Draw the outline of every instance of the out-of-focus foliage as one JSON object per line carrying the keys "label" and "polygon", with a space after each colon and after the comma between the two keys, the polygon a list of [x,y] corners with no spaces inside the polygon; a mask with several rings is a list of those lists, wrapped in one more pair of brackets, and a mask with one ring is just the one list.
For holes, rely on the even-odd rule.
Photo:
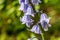
{"label": "out-of-focus foliage", "polygon": [[[19,10],[19,6],[20,8],[19,1],[20,0],[0,0],[0,40],[27,40],[29,36],[30,37],[36,36],[35,35],[35,34],[30,32],[26,30],[26,26],[22,24],[21,25],[20,18],[21,14],[24,14],[20,11]],[[44,2],[42,9],[43,7],[49,17],[51,17],[50,24],[51,22],[51,26],[47,32],[44,32],[45,39],[48,40],[60,40],[60,0],[43,0]],[[35,6],[36,10],[40,8],[41,6],[42,5],[37,5]],[[32,35],[34,36],[31,36]],[[38,36],[37,35],[37,37],[38,37]]]}

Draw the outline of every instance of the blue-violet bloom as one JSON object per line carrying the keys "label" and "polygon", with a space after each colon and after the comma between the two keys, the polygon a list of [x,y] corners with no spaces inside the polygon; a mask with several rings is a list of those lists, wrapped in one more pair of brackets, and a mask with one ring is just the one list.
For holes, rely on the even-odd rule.
{"label": "blue-violet bloom", "polygon": [[30,27],[30,23],[31,25],[33,21],[30,17],[30,15],[25,15],[24,13],[24,15],[21,19],[20,17],[20,22],[21,20],[22,24],[26,24],[27,27]]}
{"label": "blue-violet bloom", "polygon": [[32,7],[29,5],[27,9],[26,15],[30,15],[34,17],[34,13]]}
{"label": "blue-violet bloom", "polygon": [[38,24],[37,24],[33,26],[31,30],[33,32],[37,34],[40,34],[41,32]]}
{"label": "blue-violet bloom", "polygon": [[32,4],[35,5],[41,3],[41,0],[31,0]]}
{"label": "blue-violet bloom", "polygon": [[42,29],[43,27],[44,31],[48,31],[48,27],[52,26],[49,24],[50,17],[49,19],[45,13],[42,13],[40,18],[40,22],[42,26]]}
{"label": "blue-violet bloom", "polygon": [[19,9],[20,10],[24,12],[25,14],[27,12],[28,4],[21,3],[21,5]]}
{"label": "blue-violet bloom", "polygon": [[19,0],[19,4],[24,3],[26,1],[24,0]]}

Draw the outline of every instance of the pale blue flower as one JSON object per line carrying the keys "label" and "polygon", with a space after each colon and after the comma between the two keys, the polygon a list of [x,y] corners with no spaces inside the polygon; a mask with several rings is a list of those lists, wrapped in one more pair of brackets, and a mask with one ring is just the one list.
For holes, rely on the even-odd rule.
{"label": "pale blue flower", "polygon": [[29,26],[31,25],[33,21],[30,17],[29,15],[24,15],[21,19],[20,17],[20,22],[21,20],[22,24],[26,24],[27,27],[31,27]]}
{"label": "pale blue flower", "polygon": [[34,13],[32,7],[29,5],[27,9],[26,15],[30,15],[34,17]]}
{"label": "pale blue flower", "polygon": [[26,1],[24,0],[19,0],[19,4],[24,3]]}
{"label": "pale blue flower", "polygon": [[48,31],[48,27],[52,26],[49,24],[50,17],[49,19],[45,13],[42,13],[40,18],[40,22],[42,26],[42,29],[43,27],[44,31]]}
{"label": "pale blue flower", "polygon": [[31,0],[31,1],[33,5],[41,3],[41,1],[39,0]]}
{"label": "pale blue flower", "polygon": [[32,4],[38,4],[38,0],[31,0]]}
{"label": "pale blue flower", "polygon": [[27,12],[28,4],[24,4],[24,8],[23,12],[26,13]]}
{"label": "pale blue flower", "polygon": [[38,24],[37,24],[33,26],[31,30],[33,32],[37,34],[40,34],[41,32]]}
{"label": "pale blue flower", "polygon": [[19,10],[23,11],[24,9],[24,3],[21,3]]}
{"label": "pale blue flower", "polygon": [[25,4],[28,4],[29,0],[25,0]]}
{"label": "pale blue flower", "polygon": [[27,12],[28,4],[21,3],[21,5],[19,9],[25,13]]}
{"label": "pale blue flower", "polygon": [[19,4],[24,3],[24,4],[28,4],[29,0],[19,0]]}

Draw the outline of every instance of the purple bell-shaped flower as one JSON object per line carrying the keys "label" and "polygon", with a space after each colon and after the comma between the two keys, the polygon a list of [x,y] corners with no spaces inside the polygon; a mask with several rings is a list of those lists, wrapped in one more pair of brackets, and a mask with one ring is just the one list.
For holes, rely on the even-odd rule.
{"label": "purple bell-shaped flower", "polygon": [[41,32],[38,24],[37,24],[33,26],[31,30],[33,32],[37,34],[40,34]]}
{"label": "purple bell-shaped flower", "polygon": [[43,27],[44,31],[48,31],[48,27],[52,26],[49,24],[50,17],[49,19],[45,13],[42,13],[40,18],[40,22],[42,26],[42,29]]}
{"label": "purple bell-shaped flower", "polygon": [[31,27],[29,26],[31,25],[33,21],[30,17],[29,15],[24,15],[21,19],[20,17],[20,22],[21,20],[22,24],[26,24],[27,27]]}
{"label": "purple bell-shaped flower", "polygon": [[21,5],[19,9],[20,10],[24,12],[25,14],[27,12],[28,4],[21,3]]}
{"label": "purple bell-shaped flower", "polygon": [[26,1],[24,0],[19,0],[19,4],[24,3]]}
{"label": "purple bell-shaped flower", "polygon": [[29,5],[27,9],[26,15],[30,15],[34,17],[34,13],[32,7]]}
{"label": "purple bell-shaped flower", "polygon": [[39,0],[31,0],[32,4],[35,5],[41,3],[41,1]]}

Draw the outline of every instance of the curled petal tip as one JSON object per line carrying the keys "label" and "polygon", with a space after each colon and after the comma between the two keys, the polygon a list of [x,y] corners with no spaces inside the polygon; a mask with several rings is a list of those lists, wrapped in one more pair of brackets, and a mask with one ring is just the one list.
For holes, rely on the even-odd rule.
{"label": "curled petal tip", "polygon": [[51,24],[49,24],[49,27],[51,27]]}
{"label": "curled petal tip", "polygon": [[45,29],[44,27],[44,31],[48,31],[48,28]]}

